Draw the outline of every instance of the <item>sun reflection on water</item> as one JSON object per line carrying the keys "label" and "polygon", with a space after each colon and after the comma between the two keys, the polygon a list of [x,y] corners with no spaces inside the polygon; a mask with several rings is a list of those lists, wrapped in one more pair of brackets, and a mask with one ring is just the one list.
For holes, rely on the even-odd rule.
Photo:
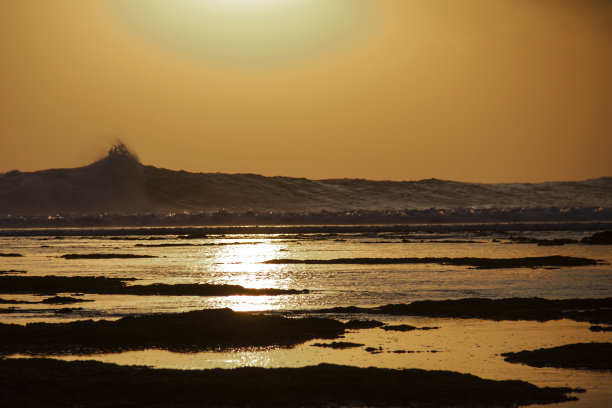
{"label": "sun reflection on water", "polygon": [[[202,283],[239,285],[248,288],[260,289],[265,288],[273,288],[286,289],[291,288],[293,281],[288,274],[284,265],[268,265],[261,263],[267,260],[281,257],[284,252],[288,251],[288,245],[281,240],[269,239],[229,238],[219,238],[207,242],[208,246],[202,247],[197,253],[192,255],[193,271],[207,277]],[[249,296],[253,303],[262,303],[257,300],[263,298],[258,296],[254,297]]]}
{"label": "sun reflection on water", "polygon": [[[287,245],[284,243],[267,239],[262,239],[258,240],[251,240],[247,241],[243,244],[229,245],[221,246],[219,251],[216,257],[219,264],[227,265],[225,271],[234,271],[238,269],[249,272],[255,272],[262,268],[261,262],[278,257],[282,251],[286,250]],[[219,243],[237,243],[236,241],[228,240],[219,240]],[[236,265],[240,265],[237,269]]]}

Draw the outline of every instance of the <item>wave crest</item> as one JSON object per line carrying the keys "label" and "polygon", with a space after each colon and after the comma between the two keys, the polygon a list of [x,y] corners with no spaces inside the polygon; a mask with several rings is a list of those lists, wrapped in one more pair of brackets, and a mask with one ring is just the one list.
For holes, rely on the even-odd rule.
{"label": "wave crest", "polygon": [[32,172],[13,171],[0,176],[0,214],[22,215],[67,213],[86,214],[103,212],[124,214],[131,213],[207,212],[222,209],[233,212],[290,212],[309,213],[322,211],[341,212],[347,209],[362,211],[401,211],[408,209],[426,211],[432,208],[451,210],[456,212],[489,209],[486,218],[500,210],[512,208],[546,209],[555,208],[552,213],[563,211],[589,213],[595,208],[612,208],[612,177],[573,182],[521,183],[500,183],[496,184],[466,183],[433,179],[401,182],[348,179],[311,180],[303,178],[269,177],[253,174],[193,173],[142,165],[135,154],[120,143],[110,148],[107,156],[87,166],[69,169],[55,169]]}

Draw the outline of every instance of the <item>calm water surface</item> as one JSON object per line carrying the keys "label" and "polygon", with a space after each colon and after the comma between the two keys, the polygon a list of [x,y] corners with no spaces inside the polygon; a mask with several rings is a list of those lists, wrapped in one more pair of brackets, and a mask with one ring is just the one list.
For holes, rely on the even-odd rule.
{"label": "calm water surface", "polygon": [[[372,306],[426,299],[450,299],[466,297],[483,297],[492,298],[537,296],[547,298],[612,297],[612,251],[610,246],[587,246],[583,245],[543,246],[509,243],[507,234],[488,233],[430,234],[379,234],[227,235],[188,240],[171,236],[92,237],[0,237],[0,251],[21,253],[23,258],[0,258],[0,269],[26,270],[28,275],[97,276],[138,278],[137,284],[160,283],[195,283],[236,284],[251,288],[310,289],[311,294],[294,296],[185,297],[87,296],[97,302],[80,305],[91,312],[111,314],[182,311],[197,308],[229,307],[235,310],[303,309],[345,305]],[[346,258],[461,257],[509,258],[549,255],[568,255],[602,260],[609,264],[586,267],[563,267],[556,269],[533,269],[529,268],[476,270],[469,267],[428,264],[418,265],[267,265],[261,263],[273,259],[323,259]],[[65,260],[59,256],[73,253],[114,253],[158,256],[151,259],[87,259]],[[581,238],[585,233],[572,231],[549,233],[516,233],[520,236]],[[26,316],[15,314],[5,318],[21,318]],[[189,246],[163,247],[167,244]]]}

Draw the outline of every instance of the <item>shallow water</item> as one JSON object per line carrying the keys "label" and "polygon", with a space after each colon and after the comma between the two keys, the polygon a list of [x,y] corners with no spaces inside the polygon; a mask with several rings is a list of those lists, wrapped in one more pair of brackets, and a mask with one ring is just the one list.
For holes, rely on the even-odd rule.
{"label": "shallow water", "polygon": [[[290,234],[243,234],[210,236],[200,239],[183,239],[176,235],[93,236],[18,236],[0,237],[0,253],[20,253],[24,257],[0,258],[0,270],[27,270],[26,275],[97,276],[138,278],[137,284],[160,283],[197,283],[236,284],[251,288],[309,289],[311,293],[302,295],[209,297],[170,296],[83,295],[94,302],[67,305],[81,309],[69,314],[56,314],[57,305],[16,305],[13,312],[0,315],[1,322],[62,321],[85,318],[116,318],[124,315],[157,312],[176,312],[207,308],[230,308],[243,311],[279,311],[353,305],[372,306],[426,299],[531,297],[564,298],[612,297],[612,247],[579,245],[549,246],[510,243],[511,236],[579,239],[593,232],[574,228],[565,230],[555,227],[555,231],[456,231],[444,233],[413,232]],[[591,333],[588,324],[563,320],[541,323],[375,316],[379,320],[425,326],[441,326],[438,330],[401,333],[373,329],[350,332],[344,340],[384,348],[382,353],[370,354],[363,348],[340,350],[312,347],[317,340],[289,349],[256,350],[215,353],[180,354],[157,350],[76,357],[121,363],[173,368],[192,368],[233,367],[251,365],[268,367],[313,365],[322,362],[363,366],[454,370],[494,379],[520,379],[540,385],[582,387],[589,391],[578,395],[580,402],[564,403],[564,407],[608,406],[612,399],[612,373],[604,372],[531,367],[504,362],[499,353],[588,341],[612,341],[612,333]],[[466,257],[511,258],[550,255],[574,256],[603,260],[603,265],[534,269],[528,268],[479,270],[468,267],[431,264],[407,265],[273,265],[261,263],[273,259],[392,258],[413,257]],[[62,259],[61,254],[114,253],[158,256],[150,259]],[[0,294],[3,299],[40,300],[47,296]],[[190,244],[186,246],[158,246],[167,244]],[[396,350],[406,350],[414,353],[392,353]]]}
{"label": "shallow water", "polygon": [[[564,403],[563,407],[607,407],[612,398],[612,372],[529,367],[525,365],[505,362],[500,354],[504,352],[557,346],[570,343],[595,341],[602,342],[612,341],[612,333],[593,333],[588,330],[589,324],[563,320],[543,323],[533,322],[494,322],[475,319],[464,320],[405,317],[377,316],[386,322],[394,324],[408,324],[416,326],[439,326],[436,330],[401,332],[385,331],[379,328],[351,331],[341,341],[359,343],[365,346],[342,350],[314,347],[314,343],[331,343],[324,340],[313,340],[291,349],[277,348],[266,350],[189,353],[174,353],[162,350],[155,350],[83,356],[58,357],[65,360],[92,359],[109,363],[142,365],[160,368],[191,369],[230,368],[245,366],[272,367],[296,367],[329,363],[367,367],[372,366],[398,369],[417,368],[432,370],[448,370],[473,374],[483,378],[502,380],[520,379],[541,386],[583,388],[589,391],[583,394],[576,394],[580,400],[576,402]],[[365,347],[382,348],[382,352],[375,354],[366,351]],[[395,353],[400,350],[406,353]]]}
{"label": "shallow water", "polygon": [[[363,234],[235,235],[186,240],[171,236],[95,237],[0,237],[0,252],[15,252],[24,255],[19,258],[0,258],[0,270],[26,270],[28,276],[40,275],[129,277],[139,278],[138,284],[159,283],[197,283],[236,284],[251,288],[310,289],[311,294],[294,296],[172,297],[118,296],[85,295],[96,302],[77,305],[88,311],[112,315],[131,313],[183,311],[198,308],[230,307],[235,310],[305,309],[349,305],[372,306],[426,299],[529,297],[563,298],[612,296],[612,268],[608,265],[551,269],[535,269],[527,268],[476,270],[469,267],[431,264],[407,265],[267,265],[261,263],[273,259],[331,259],[335,258],[468,257],[507,258],[556,255],[583,257],[612,262],[612,251],[609,246],[564,245],[551,247],[508,243],[507,237],[512,235],[579,238],[585,235],[579,231],[547,233],[523,232],[511,233],[397,234],[393,233]],[[61,254],[114,253],[158,256],[150,259],[62,259]],[[136,245],[155,245],[188,244],[193,246],[164,247]],[[473,241],[476,243],[442,243],[449,240]],[[4,318],[25,318],[29,316],[16,313]],[[30,317],[42,318],[40,313]]]}

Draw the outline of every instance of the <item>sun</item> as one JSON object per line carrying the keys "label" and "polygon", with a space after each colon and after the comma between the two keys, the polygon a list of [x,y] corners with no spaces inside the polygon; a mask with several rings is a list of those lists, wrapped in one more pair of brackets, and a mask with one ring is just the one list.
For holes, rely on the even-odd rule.
{"label": "sun", "polygon": [[[294,3],[305,2],[309,0],[207,0],[218,7],[265,7],[282,5],[284,3]],[[206,0],[202,0],[200,1],[206,2]]]}
{"label": "sun", "polygon": [[367,0],[110,0],[109,4],[128,27],[161,46],[199,58],[238,63],[270,63],[312,55],[356,37],[364,28],[368,14]]}

